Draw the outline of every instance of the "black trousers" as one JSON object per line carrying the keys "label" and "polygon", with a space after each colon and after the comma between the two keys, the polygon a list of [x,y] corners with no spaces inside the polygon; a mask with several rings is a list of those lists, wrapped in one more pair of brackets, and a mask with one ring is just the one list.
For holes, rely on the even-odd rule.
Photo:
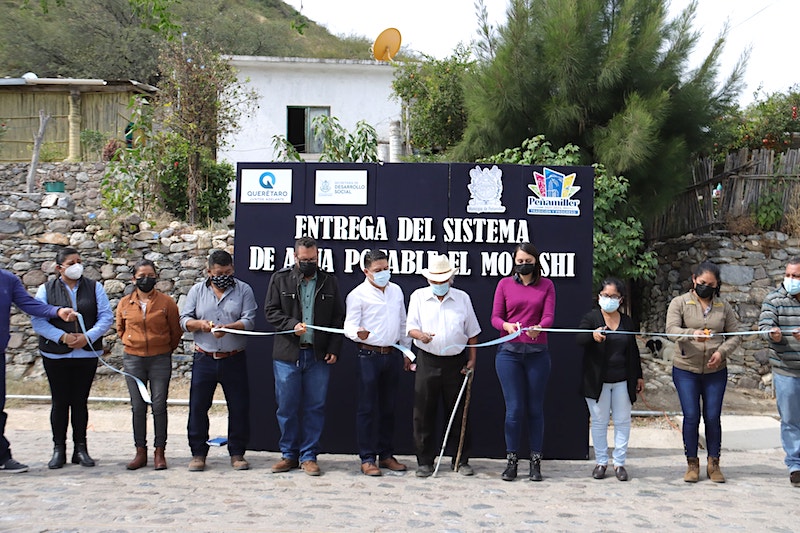
{"label": "black trousers", "polygon": [[96,371],[98,363],[96,357],[86,358],[77,358],[55,359],[43,357],[43,363],[51,390],[52,404],[50,417],[54,443],[60,445],[66,444],[66,438],[70,415],[72,419],[73,437],[73,443],[87,443],[88,408],[87,403],[91,387]]}
{"label": "black trousers", "polygon": [[[439,452],[437,447],[441,442],[441,438],[434,434],[437,428],[438,410],[441,401],[444,412],[444,430],[449,420],[465,378],[461,372],[467,361],[466,351],[454,356],[436,356],[420,349],[416,364],[415,389],[413,419],[414,440],[418,465],[432,465]],[[462,396],[448,439],[446,451],[455,458],[461,431],[464,400]],[[464,464],[468,462],[471,446],[470,432],[467,427],[460,463]]]}

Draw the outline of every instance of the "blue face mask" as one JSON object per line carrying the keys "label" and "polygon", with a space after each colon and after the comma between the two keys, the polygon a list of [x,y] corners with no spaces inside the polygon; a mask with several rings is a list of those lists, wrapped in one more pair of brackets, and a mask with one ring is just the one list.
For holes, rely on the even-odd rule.
{"label": "blue face mask", "polygon": [[598,301],[600,308],[604,311],[608,313],[614,312],[619,308],[620,304],[620,300],[616,298],[612,298],[605,296],[599,296]]}
{"label": "blue face mask", "polygon": [[789,277],[785,277],[783,283],[784,287],[789,294],[793,296],[800,293],[800,279],[796,279]]}
{"label": "blue face mask", "polygon": [[449,290],[450,286],[449,282],[445,283],[439,284],[432,284],[430,285],[434,294],[435,295],[441,297],[447,294]]}
{"label": "blue face mask", "polygon": [[384,287],[388,284],[391,277],[391,272],[388,270],[383,270],[372,274],[373,276],[372,282],[379,287]]}

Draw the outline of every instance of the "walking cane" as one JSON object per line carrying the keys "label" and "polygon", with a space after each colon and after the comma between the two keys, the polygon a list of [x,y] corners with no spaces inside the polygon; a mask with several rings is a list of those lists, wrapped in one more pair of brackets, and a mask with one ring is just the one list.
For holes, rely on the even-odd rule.
{"label": "walking cane", "polygon": [[468,410],[470,404],[471,394],[471,389],[474,373],[471,368],[468,372],[468,381],[466,391],[465,403],[463,412],[461,429],[457,453],[455,461],[456,467],[456,473],[460,466],[460,462],[466,433],[466,429]]}
{"label": "walking cane", "polygon": [[433,476],[436,477],[441,463],[442,458],[445,452],[445,449],[455,416],[462,397],[467,385],[470,381],[470,377],[473,371],[472,369],[468,369],[454,407],[448,422],[440,454],[439,454]]}

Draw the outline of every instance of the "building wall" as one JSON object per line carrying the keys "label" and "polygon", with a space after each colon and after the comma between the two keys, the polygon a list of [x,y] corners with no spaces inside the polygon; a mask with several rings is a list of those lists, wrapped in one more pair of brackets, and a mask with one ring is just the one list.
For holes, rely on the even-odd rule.
{"label": "building wall", "polygon": [[228,140],[228,146],[219,149],[219,157],[232,163],[245,162],[272,161],[275,155],[272,145],[272,135],[287,135],[287,106],[329,106],[331,115],[337,118],[348,131],[353,131],[358,121],[364,120],[376,129],[380,140],[388,142],[390,121],[400,119],[400,102],[391,99],[391,86],[394,70],[390,64],[368,61],[326,60],[291,58],[273,58],[234,56],[230,62],[239,72],[239,79],[259,93],[259,107],[251,117],[242,119],[239,132]]}

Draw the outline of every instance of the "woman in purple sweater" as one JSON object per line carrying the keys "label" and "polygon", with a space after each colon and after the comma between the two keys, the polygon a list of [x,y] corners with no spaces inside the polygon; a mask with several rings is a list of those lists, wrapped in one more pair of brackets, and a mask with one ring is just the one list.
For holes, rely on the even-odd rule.
{"label": "woman in purple sweater", "polygon": [[515,267],[513,276],[504,278],[498,283],[494,297],[491,321],[493,326],[505,335],[516,332],[521,328],[525,330],[519,337],[500,346],[495,359],[496,372],[500,381],[506,406],[505,425],[505,437],[507,452],[507,466],[502,475],[502,480],[511,481],[516,479],[519,445],[523,427],[527,421],[530,449],[530,481],[541,481],[540,463],[542,456],[544,422],[543,409],[545,390],[551,367],[546,333],[531,328],[550,328],[554,321],[555,298],[554,284],[548,279],[542,278],[537,249],[530,243],[521,243],[514,250]]}

